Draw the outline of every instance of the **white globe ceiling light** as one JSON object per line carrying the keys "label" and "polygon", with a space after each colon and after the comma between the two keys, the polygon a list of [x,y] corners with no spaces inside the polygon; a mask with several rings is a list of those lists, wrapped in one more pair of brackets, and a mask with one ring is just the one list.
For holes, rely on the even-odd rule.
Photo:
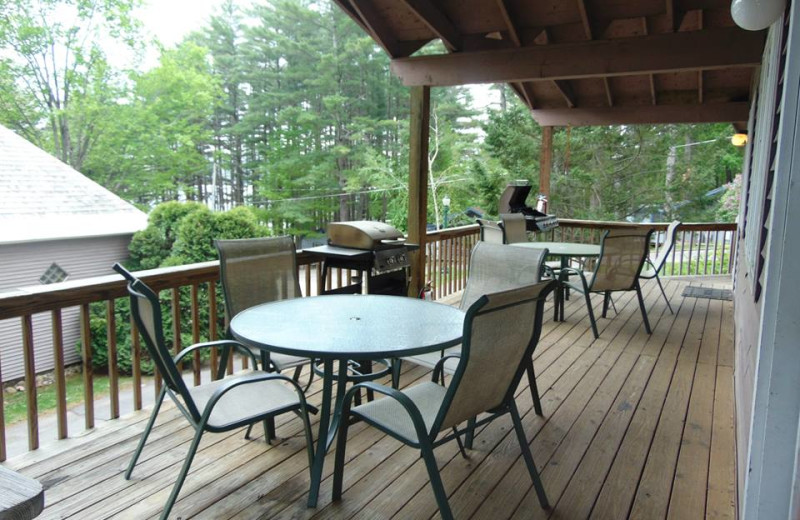
{"label": "white globe ceiling light", "polygon": [[778,19],[785,8],[785,0],[733,0],[731,7],[731,14],[734,21],[739,27],[747,30],[756,31],[765,29]]}

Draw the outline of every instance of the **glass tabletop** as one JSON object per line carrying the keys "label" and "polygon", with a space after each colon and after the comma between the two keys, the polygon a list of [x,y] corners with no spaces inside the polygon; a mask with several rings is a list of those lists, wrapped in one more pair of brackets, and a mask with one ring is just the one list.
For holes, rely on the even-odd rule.
{"label": "glass tabletop", "polygon": [[511,246],[528,248],[541,249],[547,248],[550,255],[556,256],[575,257],[599,257],[601,246],[599,245],[578,243],[562,242],[538,242],[523,242],[510,244]]}
{"label": "glass tabletop", "polygon": [[232,336],[247,345],[285,354],[322,359],[375,359],[413,355],[446,348],[460,343],[465,313],[452,306],[412,298],[380,295],[325,295],[285,300],[259,305],[246,310],[235,316],[230,325]]}

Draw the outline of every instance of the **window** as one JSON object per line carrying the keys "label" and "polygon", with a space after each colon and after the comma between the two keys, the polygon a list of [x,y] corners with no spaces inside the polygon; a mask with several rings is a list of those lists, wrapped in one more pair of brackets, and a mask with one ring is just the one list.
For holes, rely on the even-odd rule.
{"label": "window", "polygon": [[56,263],[54,261],[51,265],[39,279],[42,284],[49,284],[61,282],[66,280],[69,274]]}

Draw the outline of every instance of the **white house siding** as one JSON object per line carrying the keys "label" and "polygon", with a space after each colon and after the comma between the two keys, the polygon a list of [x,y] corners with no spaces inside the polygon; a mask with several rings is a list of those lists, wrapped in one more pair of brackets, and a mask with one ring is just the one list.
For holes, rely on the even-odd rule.
{"label": "white house siding", "polygon": [[[774,158],[771,154],[774,131],[772,123],[784,85],[779,85],[778,76],[782,59],[782,43],[783,23],[776,23],[771,27],[764,54],[760,77],[755,79],[758,85],[757,103],[751,111],[748,127],[749,141],[744,165],[742,203],[740,210],[736,265],[733,275],[734,286],[735,340],[736,357],[734,378],[736,401],[737,462],[739,498],[743,497],[749,464],[748,458],[759,348],[761,320],[766,296],[763,291],[756,302],[756,276],[760,276],[756,264],[762,249],[760,237],[764,208],[763,203],[766,187],[766,178]],[[764,285],[764,278],[762,273],[760,282]],[[767,242],[773,239],[768,233]]]}
{"label": "white house siding", "polygon": [[[39,279],[52,263],[56,263],[69,274],[69,280],[112,274],[112,264],[127,258],[131,234],[126,235],[23,243],[17,244],[0,245],[0,292],[27,286],[40,285]],[[18,379],[24,375],[20,319],[0,320],[0,367],[3,381]],[[37,372],[53,369],[51,314],[45,313],[33,316],[34,332],[35,362]],[[79,308],[69,308],[62,312],[65,363],[79,363],[79,357],[75,347],[80,338],[79,319]]]}

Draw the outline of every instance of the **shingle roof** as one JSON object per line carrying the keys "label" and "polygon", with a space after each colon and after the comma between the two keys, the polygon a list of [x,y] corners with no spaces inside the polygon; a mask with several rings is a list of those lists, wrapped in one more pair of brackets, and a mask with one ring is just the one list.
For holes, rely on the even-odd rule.
{"label": "shingle roof", "polygon": [[146,214],[72,168],[0,124],[0,243],[10,243],[96,236],[128,234],[146,228]]}

